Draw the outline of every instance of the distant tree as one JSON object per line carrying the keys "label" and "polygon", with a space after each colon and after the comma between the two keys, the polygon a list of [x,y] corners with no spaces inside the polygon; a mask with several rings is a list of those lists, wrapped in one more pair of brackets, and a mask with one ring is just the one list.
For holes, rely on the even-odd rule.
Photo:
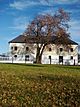
{"label": "distant tree", "polygon": [[68,32],[67,32],[69,27],[68,22],[70,18],[68,13],[63,10],[64,9],[59,9],[52,17],[50,14],[42,15],[38,15],[29,25],[25,31],[25,33],[23,33],[27,36],[26,39],[26,43],[29,43],[30,42],[28,38],[29,36],[29,39],[32,35],[35,39],[36,47],[37,47],[36,54],[36,63],[41,63],[41,60],[43,52],[45,48],[45,46],[47,46],[52,41],[52,37],[55,36],[56,36],[57,39],[55,39],[55,44],[58,45],[63,44],[65,47],[68,46],[68,41],[69,37],[70,37]]}

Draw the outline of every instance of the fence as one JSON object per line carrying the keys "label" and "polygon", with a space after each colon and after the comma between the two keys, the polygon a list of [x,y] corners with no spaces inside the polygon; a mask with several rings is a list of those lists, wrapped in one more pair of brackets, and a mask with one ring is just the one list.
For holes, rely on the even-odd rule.
{"label": "fence", "polygon": [[[44,61],[42,61],[43,64],[63,64],[63,65],[80,65],[80,63],[78,63],[78,60],[73,59],[73,60],[69,60],[69,59],[63,59],[63,60],[59,60],[59,59],[51,59],[49,58],[48,60],[46,59],[46,61],[44,62]],[[34,63],[33,59],[25,60],[25,59],[18,59],[18,58],[13,58],[13,57],[10,57],[8,56],[8,57],[0,57],[0,63]],[[46,62],[46,63],[45,63]]]}
{"label": "fence", "polygon": [[0,57],[0,63],[33,63],[33,61],[31,59],[26,61],[25,59],[19,59],[11,57]]}

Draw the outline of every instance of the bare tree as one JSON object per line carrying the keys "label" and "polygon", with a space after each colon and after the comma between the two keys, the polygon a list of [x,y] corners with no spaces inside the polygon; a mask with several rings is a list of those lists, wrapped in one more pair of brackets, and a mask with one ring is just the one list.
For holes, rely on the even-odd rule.
{"label": "bare tree", "polygon": [[[68,24],[69,18],[70,20],[69,14],[62,9],[59,9],[52,17],[50,14],[42,15],[37,16],[29,25],[26,30],[24,34],[26,35],[26,43],[30,43],[30,42],[34,41],[35,44],[36,42],[36,49],[37,47],[36,54],[36,63],[41,63],[41,60],[43,52],[45,48],[45,46],[46,46],[52,42],[55,41],[53,42],[57,45],[63,44],[65,47],[68,46],[68,42],[69,38],[70,37],[68,32],[67,32],[69,27]],[[33,38],[32,40],[29,38]]]}

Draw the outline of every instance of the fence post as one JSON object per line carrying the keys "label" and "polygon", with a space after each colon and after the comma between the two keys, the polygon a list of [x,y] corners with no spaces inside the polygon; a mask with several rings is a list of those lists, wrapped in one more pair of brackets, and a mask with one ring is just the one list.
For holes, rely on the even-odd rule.
{"label": "fence post", "polygon": [[13,62],[13,55],[12,57],[12,64]]}

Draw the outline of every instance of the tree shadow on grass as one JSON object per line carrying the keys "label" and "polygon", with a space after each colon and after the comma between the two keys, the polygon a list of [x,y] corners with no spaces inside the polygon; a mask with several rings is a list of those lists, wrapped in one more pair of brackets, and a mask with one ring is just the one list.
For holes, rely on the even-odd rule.
{"label": "tree shadow on grass", "polygon": [[25,66],[36,67],[46,67],[42,64],[28,64],[24,63],[26,64],[20,63],[8,63],[6,64],[15,65]]}

